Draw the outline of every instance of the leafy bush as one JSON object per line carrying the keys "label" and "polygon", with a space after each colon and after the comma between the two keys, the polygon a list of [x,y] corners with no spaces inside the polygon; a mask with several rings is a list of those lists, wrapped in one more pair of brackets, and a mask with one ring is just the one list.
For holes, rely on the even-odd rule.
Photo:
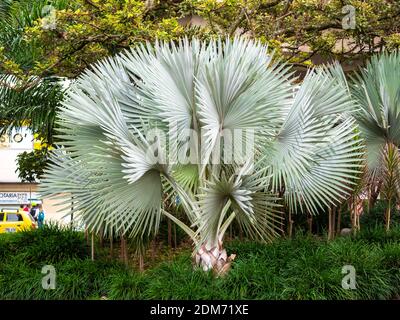
{"label": "leafy bush", "polygon": [[[389,299],[400,293],[400,229],[394,229],[388,234],[381,228],[366,229],[353,237],[343,237],[327,243],[323,238],[307,235],[298,235],[293,239],[278,239],[271,244],[267,245],[249,241],[234,241],[226,244],[228,252],[238,254],[229,273],[223,277],[215,278],[212,274],[193,269],[189,249],[181,253],[172,261],[165,261],[141,273],[127,269],[124,265],[104,259],[92,261],[87,258],[83,235],[70,230],[63,230],[53,226],[34,237],[35,241],[22,246],[20,242],[32,237],[28,232],[0,238],[0,254],[4,257],[0,261],[0,299],[98,299],[104,295],[109,299],[317,299]],[[55,290],[43,290],[41,286],[41,267],[49,261],[53,261],[57,274]],[[343,277],[342,270],[343,265],[353,265],[356,270],[357,290],[346,290],[342,288],[341,283]],[[45,254],[38,254],[38,244],[44,245]],[[46,234],[52,241],[38,240]],[[66,239],[70,247],[58,243]],[[70,251],[61,254],[60,247]],[[15,247],[17,252],[11,251]]]}
{"label": "leafy bush", "polygon": [[62,227],[56,224],[46,225],[42,228],[35,230],[26,231],[10,235],[0,235],[0,257],[9,256],[11,252],[14,259],[22,260],[26,263],[34,265],[37,264],[51,264],[68,259],[82,259],[88,256],[89,251],[85,242],[83,234],[68,227]]}
{"label": "leafy bush", "polygon": [[56,288],[53,290],[44,290],[41,284],[43,275],[40,268],[35,268],[21,263],[7,264],[4,265],[2,275],[0,278],[0,299],[52,299],[83,300],[93,296],[97,299],[102,296],[107,294],[109,279],[115,272],[121,272],[123,267],[117,263],[97,261],[72,259],[54,265],[56,272]]}
{"label": "leafy bush", "polygon": [[[377,200],[373,208],[371,208],[368,213],[368,208],[366,202],[364,208],[364,212],[360,218],[360,223],[362,228],[375,228],[379,226],[383,226],[385,223],[385,213],[387,209],[387,202],[383,200]],[[400,214],[399,209],[398,211],[394,205],[391,210],[391,225],[394,227],[400,223]]]}
{"label": "leafy bush", "polygon": [[[252,242],[242,242],[236,241],[228,244],[228,251],[238,253],[238,257],[228,275],[216,279],[210,274],[194,270],[190,261],[190,253],[183,254],[172,262],[164,262],[141,275],[117,275],[113,277],[111,298],[138,299],[327,299],[389,299],[400,292],[400,279],[398,269],[400,250],[399,241],[385,239],[385,234],[381,234],[382,243],[374,242],[369,243],[360,236],[356,238],[341,238],[328,243],[311,236],[299,236],[292,240],[281,239],[268,246]],[[342,268],[346,265],[353,265],[356,270],[357,290],[347,290],[342,288],[341,283],[343,277]]]}
{"label": "leafy bush", "polygon": [[369,243],[383,244],[390,243],[400,243],[400,227],[393,227],[387,233],[385,230],[382,225],[382,227],[372,227],[362,228],[361,232],[357,233],[355,237],[356,240],[362,240]]}

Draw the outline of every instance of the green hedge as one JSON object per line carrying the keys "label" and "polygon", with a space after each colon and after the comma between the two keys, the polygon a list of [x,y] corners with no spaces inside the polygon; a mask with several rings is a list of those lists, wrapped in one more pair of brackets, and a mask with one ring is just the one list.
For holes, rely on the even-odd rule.
{"label": "green hedge", "polygon": [[[110,261],[105,259],[93,262],[88,259],[88,249],[81,233],[50,226],[42,231],[0,236],[0,299],[98,299],[104,295],[109,299],[391,299],[400,293],[400,230],[396,229],[387,234],[381,229],[365,230],[355,237],[343,237],[327,243],[325,239],[304,235],[300,235],[293,239],[278,239],[273,244],[265,245],[249,241],[228,243],[227,248],[230,253],[237,253],[237,257],[228,275],[217,279],[210,274],[192,268],[190,251],[184,251],[172,261],[166,261],[159,264],[143,273],[128,269],[119,263]],[[54,264],[57,274],[56,290],[43,290],[41,286],[41,267],[46,264]],[[342,267],[348,264],[353,265],[356,270],[357,290],[346,290],[341,287]]]}

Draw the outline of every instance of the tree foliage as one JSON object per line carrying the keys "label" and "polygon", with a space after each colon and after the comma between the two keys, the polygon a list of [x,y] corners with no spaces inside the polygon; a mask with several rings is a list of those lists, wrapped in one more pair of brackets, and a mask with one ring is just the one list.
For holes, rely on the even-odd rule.
{"label": "tree foliage", "polygon": [[18,176],[23,182],[27,182],[32,183],[37,182],[41,179],[44,174],[44,171],[47,164],[47,159],[48,155],[47,150],[43,149],[35,150],[31,152],[23,152],[17,155],[18,169]]}
{"label": "tree foliage", "polygon": [[[195,35],[204,39],[211,37],[242,34],[262,41],[277,51],[277,55],[290,62],[302,66],[308,66],[327,58],[348,59],[357,61],[385,47],[391,49],[399,48],[400,38],[398,31],[400,24],[400,2],[393,0],[192,0],[148,0],[144,1],[132,0],[83,0],[23,1],[1,0],[2,6],[13,8],[10,18],[0,25],[0,69],[16,74],[76,76],[92,63],[104,57],[136,44],[157,39],[164,40],[175,40],[183,35]],[[355,29],[344,29],[342,23],[348,13],[343,8],[347,5],[354,6]],[[43,10],[44,5],[51,5],[55,11]]]}

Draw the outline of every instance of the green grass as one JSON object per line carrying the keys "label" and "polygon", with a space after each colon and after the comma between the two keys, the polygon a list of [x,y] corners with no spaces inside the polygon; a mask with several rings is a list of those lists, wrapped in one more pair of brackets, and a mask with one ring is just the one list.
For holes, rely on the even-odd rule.
{"label": "green grass", "polygon": [[[229,253],[238,253],[229,274],[217,279],[212,274],[192,269],[190,250],[184,250],[171,261],[161,262],[142,273],[128,269],[118,262],[103,258],[93,262],[88,257],[89,252],[82,234],[68,229],[64,231],[55,225],[42,231],[0,236],[0,299],[98,299],[104,295],[109,299],[307,299],[390,299],[400,293],[400,230],[396,229],[387,234],[380,227],[363,231],[355,237],[344,237],[328,242],[324,239],[300,234],[293,239],[278,239],[272,244],[266,245],[248,241],[235,241],[226,244]],[[56,290],[43,290],[41,286],[41,267],[47,263],[55,266],[57,274]],[[341,272],[343,265],[353,265],[356,270],[357,290],[346,290],[341,287],[341,281],[344,276]]]}

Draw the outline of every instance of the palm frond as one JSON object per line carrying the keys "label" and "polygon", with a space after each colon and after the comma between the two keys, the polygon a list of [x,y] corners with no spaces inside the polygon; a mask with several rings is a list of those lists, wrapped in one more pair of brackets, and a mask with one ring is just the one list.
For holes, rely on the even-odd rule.
{"label": "palm frond", "polygon": [[316,213],[319,209],[342,201],[351,189],[354,177],[358,175],[360,171],[363,151],[359,141],[355,123],[349,118],[345,120],[340,118],[343,113],[351,110],[352,106],[343,88],[337,84],[336,80],[323,70],[318,70],[308,74],[295,95],[290,109],[273,145],[274,151],[271,157],[271,169],[273,189],[284,193],[285,200],[291,212],[296,212],[298,207],[311,213]]}
{"label": "palm frond", "polygon": [[400,84],[399,80],[400,66],[400,55],[397,51],[391,54],[385,53],[379,56],[374,56],[364,69],[353,79],[352,90],[352,94],[360,106],[360,110],[355,115],[366,144],[367,164],[369,170],[373,170],[379,166],[382,152],[387,142],[393,143],[398,146],[400,145]]}
{"label": "palm frond", "polygon": [[39,133],[41,137],[51,144],[53,141],[53,133],[58,110],[64,95],[65,90],[58,79],[41,79],[43,80],[33,79],[27,83],[20,80],[14,76],[10,75],[0,75],[0,123],[3,131],[29,124],[29,126],[35,133]]}

